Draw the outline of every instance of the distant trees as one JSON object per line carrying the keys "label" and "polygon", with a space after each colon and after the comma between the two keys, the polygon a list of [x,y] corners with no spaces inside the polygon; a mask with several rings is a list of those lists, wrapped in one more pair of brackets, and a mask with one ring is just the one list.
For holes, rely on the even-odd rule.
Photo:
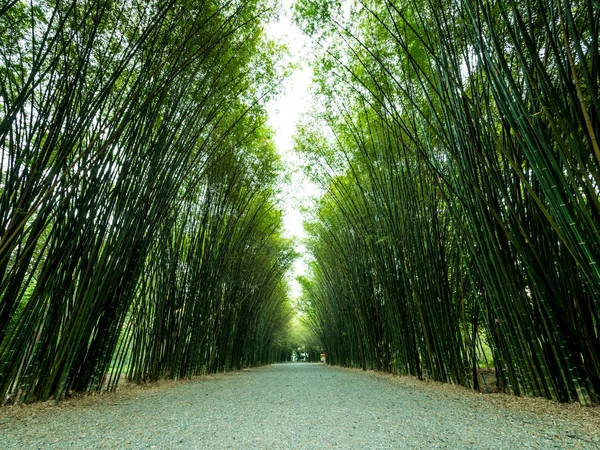
{"label": "distant trees", "polygon": [[283,276],[293,256],[281,234],[281,215],[273,198],[278,164],[262,107],[275,85],[277,49],[265,40],[260,23],[271,6],[262,0],[218,1],[66,1],[4,2],[0,15],[0,396],[20,402],[62,397],[71,390],[86,391],[115,386],[121,373],[139,382],[164,376],[180,377],[270,362],[274,357],[274,341],[286,324],[289,313]]}
{"label": "distant trees", "polygon": [[299,1],[297,20],[322,45],[315,69],[320,81],[321,107],[299,135],[298,145],[311,161],[311,171],[327,190],[310,230],[314,262],[305,286],[304,307],[332,363],[386,370],[478,388],[478,367],[491,357],[499,385],[518,395],[531,395],[586,404],[597,403],[600,386],[600,202],[599,104],[600,58],[598,43],[600,11],[594,2],[574,1],[356,1],[347,12],[335,2]]}
{"label": "distant trees", "polygon": [[316,362],[320,362],[321,346],[318,338],[311,327],[306,324],[304,318],[297,315],[295,315],[289,322],[283,342],[280,350],[285,352],[280,359],[282,361],[292,361],[295,352],[297,359],[302,352],[309,356],[301,359],[303,361]]}

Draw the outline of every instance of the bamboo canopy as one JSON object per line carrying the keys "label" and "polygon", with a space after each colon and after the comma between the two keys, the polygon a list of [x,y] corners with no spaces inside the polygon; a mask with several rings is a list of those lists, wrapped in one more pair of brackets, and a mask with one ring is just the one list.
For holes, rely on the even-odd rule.
{"label": "bamboo canopy", "polygon": [[281,214],[274,195],[279,164],[265,120],[264,103],[274,92],[277,48],[266,42],[260,26],[269,6],[262,1],[88,1],[31,2],[9,1],[0,6],[0,396],[3,401],[25,402],[62,398],[71,391],[114,389],[122,375],[138,382],[165,377],[177,378],[267,363],[277,358],[279,341],[291,311],[284,276],[294,256],[289,243],[281,237]]}
{"label": "bamboo canopy", "polygon": [[310,229],[311,272],[304,281],[304,311],[333,364],[384,370],[479,388],[481,367],[494,367],[499,387],[513,393],[588,404],[597,403],[600,386],[600,248],[599,157],[597,137],[600,130],[600,57],[598,45],[600,10],[595,2],[555,0],[497,1],[493,0],[443,1],[356,0],[347,10],[335,8],[335,2],[299,1],[296,20],[313,37],[319,50],[314,62],[321,104],[304,124],[297,144],[308,160],[314,179],[326,190]]}
{"label": "bamboo canopy", "polygon": [[[297,131],[296,146],[307,162],[306,171],[324,191],[308,224],[309,273],[302,279],[301,311],[330,363],[416,376],[481,389],[482,369],[494,370],[497,388],[507,392],[590,405],[600,402],[600,120],[600,11],[597,2],[585,0],[351,0],[297,0],[294,20],[314,41],[315,106]],[[290,346],[290,306],[286,276],[296,256],[291,242],[282,236],[282,209],[276,195],[282,167],[266,123],[265,102],[275,94],[282,74],[282,49],[265,37],[263,24],[277,13],[271,0],[47,1],[8,0],[0,5],[0,402],[57,401],[72,392],[114,389],[122,378],[141,383],[163,377],[180,378],[270,363],[284,358]]]}

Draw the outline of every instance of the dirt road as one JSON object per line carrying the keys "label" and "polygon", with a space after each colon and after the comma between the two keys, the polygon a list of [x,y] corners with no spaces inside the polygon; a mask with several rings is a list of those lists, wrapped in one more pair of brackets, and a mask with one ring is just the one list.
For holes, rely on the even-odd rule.
{"label": "dirt road", "polygon": [[6,413],[0,419],[0,449],[52,448],[186,449],[249,448],[320,449],[339,448],[366,449],[393,448],[475,448],[479,449],[550,448],[600,448],[600,432],[584,428],[574,421],[548,414],[537,414],[505,409],[475,396],[449,394],[439,390],[406,386],[374,374],[331,368],[320,364],[290,363],[229,374],[221,377],[187,382],[169,388],[122,397],[108,397],[96,404],[65,409],[50,408],[25,417],[15,418]]}

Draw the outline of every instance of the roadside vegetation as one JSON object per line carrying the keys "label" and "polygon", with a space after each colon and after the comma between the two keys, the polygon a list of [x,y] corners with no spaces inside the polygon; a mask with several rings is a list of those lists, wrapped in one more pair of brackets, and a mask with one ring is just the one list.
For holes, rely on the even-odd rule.
{"label": "roadside vegetation", "polygon": [[304,286],[303,309],[332,364],[381,370],[485,390],[481,369],[493,369],[497,387],[511,393],[590,405],[600,402],[600,153],[597,139],[600,132],[600,56],[598,44],[600,9],[596,2],[555,0],[385,1],[358,0],[350,2],[299,0],[296,11],[297,23],[316,40],[314,63],[319,103],[298,133],[297,146],[308,162],[307,171],[326,191],[308,228],[313,259]]}
{"label": "roadside vegetation", "polygon": [[30,2],[7,0],[0,7],[0,402],[29,402],[63,398],[71,392],[114,389],[121,376],[139,383],[164,377],[179,378],[269,363],[277,359],[291,312],[284,276],[295,254],[289,242],[281,236],[281,213],[275,197],[280,163],[272,143],[263,105],[275,90],[284,69],[277,64],[280,49],[265,38],[262,25],[273,13],[273,4],[262,0],[226,1],[161,0],[157,1],[62,0]]}
{"label": "roadside vegetation", "polygon": [[136,383],[227,371],[289,359],[292,351],[308,353],[312,360],[325,351],[329,363],[451,383],[483,391],[494,390],[585,405],[600,404],[600,90],[600,6],[593,0],[297,0],[294,20],[314,41],[315,106],[298,129],[296,147],[307,162],[305,170],[323,191],[308,225],[309,272],[303,278],[300,320],[288,298],[287,274],[296,255],[291,242],[283,236],[281,204],[277,195],[283,172],[264,107],[285,75],[283,48],[265,38],[264,25],[279,13],[277,0],[84,0],[5,0],[0,6],[0,404],[58,400],[77,392],[112,391],[123,378]]}

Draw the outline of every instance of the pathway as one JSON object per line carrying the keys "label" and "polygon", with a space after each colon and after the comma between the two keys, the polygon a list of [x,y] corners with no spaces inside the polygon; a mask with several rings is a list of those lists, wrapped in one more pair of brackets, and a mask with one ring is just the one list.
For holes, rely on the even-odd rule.
{"label": "pathway", "polygon": [[46,448],[201,449],[233,448],[297,449],[462,448],[492,449],[535,448],[600,448],[600,432],[587,431],[566,419],[504,409],[476,396],[450,394],[427,388],[419,389],[392,382],[387,378],[372,374],[331,368],[320,364],[293,363],[283,364],[184,383],[164,390],[141,393],[136,397],[121,397],[93,405],[62,410],[55,408],[24,419],[0,417],[0,449]]}

